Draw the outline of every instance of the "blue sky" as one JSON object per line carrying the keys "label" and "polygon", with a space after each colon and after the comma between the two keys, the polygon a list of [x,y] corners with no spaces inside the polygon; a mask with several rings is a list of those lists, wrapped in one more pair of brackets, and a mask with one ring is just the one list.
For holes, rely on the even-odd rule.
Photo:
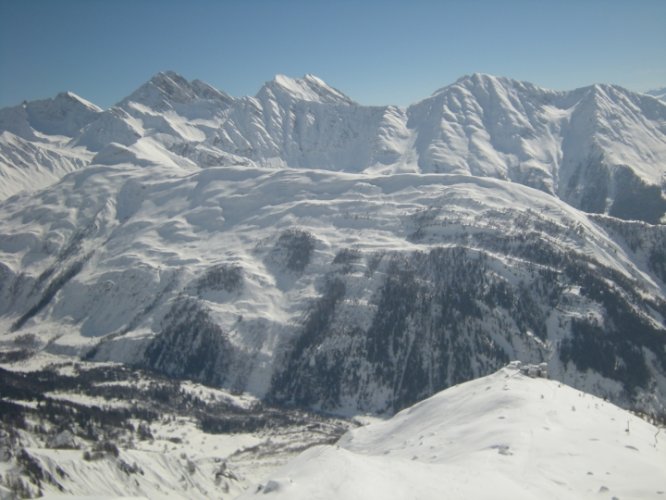
{"label": "blue sky", "polygon": [[512,77],[556,89],[570,89],[598,82],[616,83],[637,91],[666,86],[666,1],[662,0],[503,0],[413,0],[409,1],[317,0],[0,0],[0,108],[20,101],[53,96],[59,91],[70,90],[106,108],[121,99],[159,71],[171,69],[190,79],[198,78],[235,96],[252,95],[278,72],[296,77],[314,73],[362,104],[408,104],[427,96],[465,74],[480,72]]}

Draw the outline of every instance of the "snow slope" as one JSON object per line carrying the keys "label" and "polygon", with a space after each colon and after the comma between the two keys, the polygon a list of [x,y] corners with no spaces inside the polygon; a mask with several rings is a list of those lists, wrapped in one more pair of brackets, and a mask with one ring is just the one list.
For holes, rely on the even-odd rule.
{"label": "snow slope", "polygon": [[534,362],[549,359],[556,377],[629,406],[660,414],[666,398],[666,377],[663,367],[666,307],[664,298],[663,227],[643,225],[644,241],[628,245],[581,212],[539,190],[496,179],[446,174],[370,175],[288,168],[220,167],[191,172],[178,166],[147,164],[92,166],[72,173],[47,191],[16,196],[0,205],[0,321],[6,346],[27,334],[36,335],[43,350],[98,359],[143,364],[173,376],[186,377],[283,401],[335,411],[393,412],[450,385],[496,370],[512,357]]}
{"label": "snow slope", "polygon": [[453,387],[399,413],[389,420],[350,431],[334,446],[319,446],[306,451],[242,498],[301,499],[414,499],[512,498],[516,499],[605,498],[639,499],[659,498],[666,493],[666,440],[658,428],[603,400],[551,380],[530,378],[511,365],[495,374]]}
{"label": "snow slope", "polygon": [[0,135],[0,198],[4,199],[24,190],[31,191],[49,186],[55,183],[68,173],[89,164],[94,155],[83,148],[73,148],[66,145],[69,140],[66,136],[43,136],[43,140],[37,141],[27,140],[8,131],[4,131]]}
{"label": "snow slope", "polygon": [[666,87],[661,88],[652,90],[646,92],[646,94],[657,98],[663,101],[666,99]]}
{"label": "snow slope", "polygon": [[93,155],[84,148],[69,146],[69,141],[86,125],[97,118],[102,111],[95,105],[70,92],[64,92],[51,99],[39,100],[0,110],[0,192],[0,199],[6,198],[23,189],[34,190],[53,184],[66,174],[89,163]]}

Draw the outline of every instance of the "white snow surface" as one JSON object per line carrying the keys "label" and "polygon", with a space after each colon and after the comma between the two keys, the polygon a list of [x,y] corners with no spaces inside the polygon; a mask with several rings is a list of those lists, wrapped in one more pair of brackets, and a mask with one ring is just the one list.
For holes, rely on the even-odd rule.
{"label": "white snow surface", "polygon": [[389,420],[349,431],[336,445],[315,447],[306,451],[242,498],[342,500],[362,498],[368,500],[503,498],[521,499],[604,498],[638,499],[659,498],[666,493],[666,436],[655,426],[603,400],[554,381],[522,375],[515,367],[510,365],[495,374],[450,388],[399,413]]}

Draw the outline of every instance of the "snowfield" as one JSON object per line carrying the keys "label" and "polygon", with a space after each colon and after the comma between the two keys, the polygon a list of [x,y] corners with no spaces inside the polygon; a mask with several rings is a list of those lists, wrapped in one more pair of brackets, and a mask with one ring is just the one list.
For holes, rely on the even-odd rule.
{"label": "snowfield", "polygon": [[552,380],[527,377],[512,365],[494,374],[450,388],[384,421],[349,431],[336,445],[312,447],[259,485],[256,491],[240,498],[301,499],[426,499],[509,498],[519,499],[604,498],[638,499],[659,498],[666,494],[666,438],[660,429],[605,401]]}

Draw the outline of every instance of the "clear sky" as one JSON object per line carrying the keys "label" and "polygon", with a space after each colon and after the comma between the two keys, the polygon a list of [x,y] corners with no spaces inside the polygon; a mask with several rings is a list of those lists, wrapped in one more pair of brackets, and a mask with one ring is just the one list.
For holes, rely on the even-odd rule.
{"label": "clear sky", "polygon": [[235,96],[252,95],[278,72],[296,77],[312,72],[362,104],[411,104],[465,74],[481,72],[526,80],[551,89],[571,89],[598,82],[615,83],[639,91],[666,86],[666,0],[383,0],[0,0],[0,107],[49,96],[69,89],[105,108],[120,100],[157,72],[171,69],[190,79],[198,78]]}

